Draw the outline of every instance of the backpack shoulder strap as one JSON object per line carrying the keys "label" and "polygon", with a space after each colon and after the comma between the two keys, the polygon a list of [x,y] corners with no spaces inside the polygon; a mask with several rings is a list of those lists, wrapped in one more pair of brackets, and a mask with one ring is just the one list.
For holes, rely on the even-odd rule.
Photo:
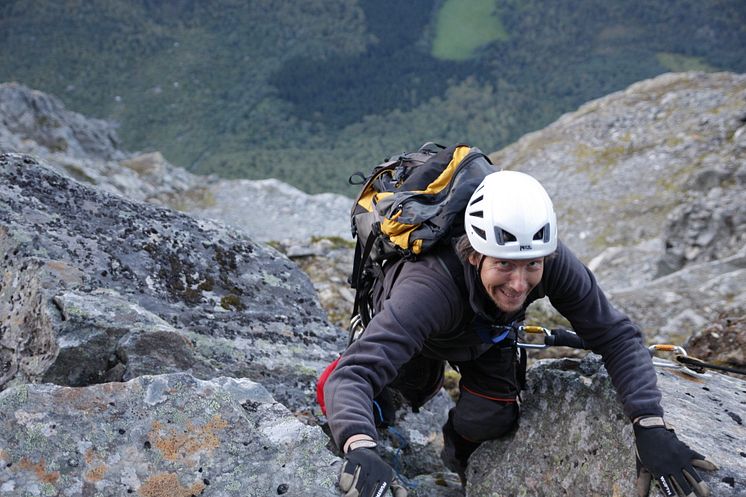
{"label": "backpack shoulder strap", "polygon": [[440,264],[451,276],[457,285],[460,291],[462,296],[468,299],[468,292],[465,279],[463,263],[457,254],[454,247],[448,242],[434,252]]}

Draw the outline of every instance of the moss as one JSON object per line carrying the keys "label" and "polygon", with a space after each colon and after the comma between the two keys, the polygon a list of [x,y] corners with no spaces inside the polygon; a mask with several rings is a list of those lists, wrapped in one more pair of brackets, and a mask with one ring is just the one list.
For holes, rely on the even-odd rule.
{"label": "moss", "polygon": [[703,57],[695,57],[669,52],[658,52],[655,57],[659,63],[671,72],[687,72],[692,71],[713,72],[717,71],[717,68],[707,63]]}
{"label": "moss", "polygon": [[264,243],[277,251],[282,253],[284,254],[288,253],[286,251],[287,247],[284,246],[281,242],[275,240],[271,240]]}
{"label": "moss", "polygon": [[52,152],[64,152],[68,150],[69,146],[67,141],[63,137],[58,137],[46,146]]}
{"label": "moss", "polygon": [[457,401],[459,396],[459,389],[458,387],[461,376],[458,372],[452,369],[447,368],[444,374],[444,387],[447,392],[451,398],[455,401]]}
{"label": "moss", "polygon": [[612,163],[612,157],[625,147],[612,147],[616,149],[616,152],[605,149],[596,149],[584,143],[579,143],[575,149],[575,155],[578,160],[577,170],[586,174],[592,184],[596,184],[608,169]]}
{"label": "moss", "polygon": [[212,278],[208,277],[206,279],[199,284],[197,288],[202,291],[212,291],[214,287],[214,281]]}
{"label": "moss", "polygon": [[350,240],[337,236],[313,236],[311,239],[311,243],[316,243],[324,240],[331,241],[333,248],[337,249],[350,248],[354,248],[356,243],[354,240]]}
{"label": "moss", "polygon": [[196,304],[201,302],[202,292],[200,289],[187,288],[182,294],[185,301],[190,304]]}
{"label": "moss", "polygon": [[216,245],[214,258],[219,265],[222,271],[228,271],[235,270],[237,266],[235,253],[229,250],[224,249],[218,245]]}
{"label": "moss", "polygon": [[185,191],[179,196],[174,196],[168,203],[173,209],[184,212],[191,210],[196,207],[201,208],[207,208],[215,206],[217,202],[213,193],[208,187],[196,187]]}
{"label": "moss", "polygon": [[223,308],[227,310],[231,310],[240,311],[246,308],[241,302],[240,299],[241,298],[234,294],[229,294],[222,297],[220,301]]}
{"label": "moss", "polygon": [[76,165],[70,164],[63,164],[65,171],[78,181],[91,184],[96,184],[93,178],[87,174],[85,170],[80,167]]}

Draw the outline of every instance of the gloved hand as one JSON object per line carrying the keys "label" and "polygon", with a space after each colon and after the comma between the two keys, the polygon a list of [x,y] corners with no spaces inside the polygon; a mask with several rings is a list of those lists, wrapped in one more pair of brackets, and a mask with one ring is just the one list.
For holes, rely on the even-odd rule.
{"label": "gloved hand", "polygon": [[709,489],[693,467],[709,470],[718,469],[713,463],[705,460],[705,456],[691,449],[677,438],[673,430],[668,428],[662,417],[645,417],[635,421],[633,425],[636,443],[637,493],[639,497],[649,497],[650,483],[654,478],[665,497],[709,497]]}
{"label": "gloved hand", "polygon": [[393,470],[387,463],[383,461],[373,448],[361,447],[350,451],[345,455],[345,459],[339,479],[338,485],[344,493],[344,497],[384,497],[390,489],[394,497],[407,497],[407,490],[396,483]]}

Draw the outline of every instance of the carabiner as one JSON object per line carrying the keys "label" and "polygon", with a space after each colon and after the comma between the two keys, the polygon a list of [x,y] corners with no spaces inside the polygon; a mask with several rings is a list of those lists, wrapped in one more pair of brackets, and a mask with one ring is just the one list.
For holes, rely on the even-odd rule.
{"label": "carabiner", "polygon": [[[522,325],[517,327],[517,331],[520,332],[522,331],[526,333],[537,334],[543,334],[545,339],[551,335],[551,331],[548,329],[540,326],[532,325]],[[547,343],[533,344],[520,342],[516,344],[519,348],[530,349],[544,349],[548,347]]]}
{"label": "carabiner", "polygon": [[[683,363],[680,358],[688,358],[688,354],[683,347],[671,344],[655,344],[648,347],[650,353],[652,358],[653,365],[658,367],[674,369],[688,374],[693,377],[706,375],[703,368]],[[656,358],[654,353],[659,351],[662,352],[669,352],[674,354],[674,361],[664,359]]]}

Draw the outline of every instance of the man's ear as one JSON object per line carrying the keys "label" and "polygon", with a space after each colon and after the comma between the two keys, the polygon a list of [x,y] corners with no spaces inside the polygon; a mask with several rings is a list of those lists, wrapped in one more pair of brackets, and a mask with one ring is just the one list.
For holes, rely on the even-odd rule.
{"label": "man's ear", "polygon": [[482,255],[476,252],[472,252],[469,256],[468,258],[468,262],[472,265],[476,267],[478,267]]}

